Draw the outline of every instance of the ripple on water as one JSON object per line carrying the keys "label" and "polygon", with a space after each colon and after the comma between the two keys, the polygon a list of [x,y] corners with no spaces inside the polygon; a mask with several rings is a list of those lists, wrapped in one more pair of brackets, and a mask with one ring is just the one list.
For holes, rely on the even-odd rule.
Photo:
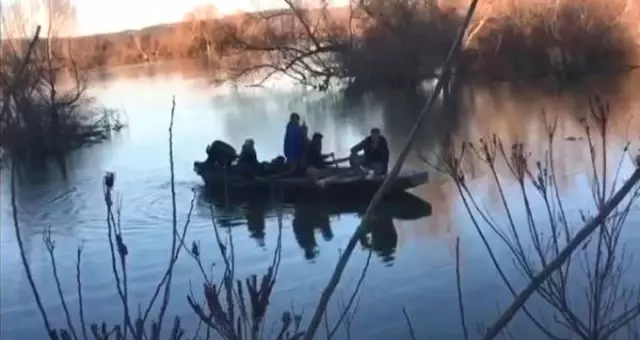
{"label": "ripple on water", "polygon": [[[122,214],[127,217],[127,229],[133,232],[145,228],[165,225],[170,227],[172,220],[172,209],[171,194],[169,184],[163,179],[159,180],[151,178],[133,183],[125,183],[122,198]],[[186,214],[191,194],[191,187],[192,183],[176,183],[176,200],[179,216],[184,212]]]}
{"label": "ripple on water", "polygon": [[[75,178],[71,181],[65,183],[61,182],[54,182],[47,185],[36,183],[22,183],[16,201],[20,222],[28,232],[42,232],[42,228],[50,224],[53,232],[69,230],[84,220],[91,217],[97,211],[89,206],[100,201],[101,194],[95,190],[84,190],[89,184],[96,181],[86,176],[85,178]],[[11,216],[11,204],[4,206],[3,213]]]}

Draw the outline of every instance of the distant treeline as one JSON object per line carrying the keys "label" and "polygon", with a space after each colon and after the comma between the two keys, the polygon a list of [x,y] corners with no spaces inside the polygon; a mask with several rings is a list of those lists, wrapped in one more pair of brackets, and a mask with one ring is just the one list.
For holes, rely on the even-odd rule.
{"label": "distant treeline", "polygon": [[[250,14],[241,14],[220,18],[193,17],[180,23],[154,26],[138,30],[65,39],[55,42],[68,45],[70,53],[62,53],[59,59],[72,59],[81,69],[167,60],[204,58],[238,76],[265,68],[300,76],[305,72],[313,78],[328,78],[335,77],[359,79],[361,83],[413,83],[413,79],[432,75],[443,60],[454,38],[469,0],[446,2],[446,7],[430,0],[366,0],[353,7],[304,9],[298,8]],[[638,10],[635,1],[615,0],[556,1],[498,0],[490,2],[481,2],[466,36],[458,68],[479,76],[506,78],[548,73],[578,73],[590,70],[622,67],[636,63]]]}

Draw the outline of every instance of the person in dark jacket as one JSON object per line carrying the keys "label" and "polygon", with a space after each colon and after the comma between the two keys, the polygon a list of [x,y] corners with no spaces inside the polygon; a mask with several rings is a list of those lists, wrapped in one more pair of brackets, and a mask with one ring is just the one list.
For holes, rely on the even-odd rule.
{"label": "person in dark jacket", "polygon": [[324,168],[331,163],[326,161],[328,158],[333,156],[333,153],[325,154],[322,153],[322,143],[323,135],[320,133],[314,133],[306,151],[305,165],[309,168],[320,169]]}
{"label": "person in dark jacket", "polygon": [[308,134],[308,127],[304,121],[301,125],[302,135],[303,147],[302,147],[305,152],[308,145],[309,145],[310,141]]}
{"label": "person in dark jacket", "polygon": [[304,132],[302,127],[300,124],[300,116],[296,113],[291,113],[289,122],[287,125],[284,140],[284,155],[288,163],[294,165],[300,162],[304,152]]}
{"label": "person in dark jacket", "polygon": [[217,167],[230,167],[237,158],[238,157],[235,148],[229,144],[224,142],[220,140],[216,140],[206,148],[207,158],[205,162],[206,166]]}
{"label": "person in dark jacket", "polygon": [[278,156],[274,158],[269,162],[265,163],[263,171],[265,176],[276,176],[281,175],[286,173],[289,169],[286,163],[286,160],[284,156]]}
{"label": "person in dark jacket", "polygon": [[251,178],[261,175],[262,165],[258,160],[256,151],[254,145],[253,139],[246,139],[242,147],[240,155],[238,159],[237,165],[241,172],[244,177]]}
{"label": "person in dark jacket", "polygon": [[[388,170],[389,154],[388,144],[386,138],[382,136],[379,128],[371,128],[370,135],[351,148],[351,162],[352,166],[361,167],[368,169],[373,170],[375,175],[386,175]],[[363,151],[363,155],[358,155],[359,151]]]}

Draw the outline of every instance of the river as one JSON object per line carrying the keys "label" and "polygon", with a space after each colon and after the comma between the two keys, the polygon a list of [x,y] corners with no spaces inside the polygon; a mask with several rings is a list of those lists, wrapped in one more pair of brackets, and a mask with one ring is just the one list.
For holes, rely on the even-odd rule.
{"label": "river", "polygon": [[[345,156],[350,146],[365,136],[372,126],[381,126],[396,156],[412,124],[414,104],[401,97],[354,106],[343,105],[334,94],[327,97],[284,86],[261,89],[211,88],[203,75],[191,72],[149,70],[144,65],[110,70],[104,80],[94,80],[90,91],[101,103],[125,110],[129,126],[107,142],[75,152],[69,159],[69,178],[64,182],[55,171],[45,174],[30,174],[18,181],[17,205],[25,249],[45,306],[55,326],[64,327],[64,320],[42,236],[49,226],[56,243],[56,257],[64,292],[74,315],[78,315],[75,270],[76,248],[83,243],[82,269],[86,319],[120,323],[122,316],[111,269],[101,180],[106,171],[116,172],[115,190],[121,196],[123,235],[129,250],[128,265],[130,294],[136,303],[147,301],[166,267],[171,239],[171,204],[168,144],[168,127],[173,95],[176,101],[174,135],[174,162],[179,225],[185,221],[194,187],[197,197],[186,240],[199,240],[204,261],[220,263],[208,204],[198,193],[202,182],[192,171],[193,160],[204,160],[206,144],[219,138],[239,147],[245,138],[254,138],[259,157],[269,159],[280,153],[287,116],[292,111],[300,112],[312,131],[324,133],[324,148]],[[431,182],[411,192],[433,205],[433,215],[417,219],[392,219],[393,226],[377,237],[374,255],[366,275],[351,331],[354,339],[410,337],[402,308],[410,316],[419,338],[454,339],[461,336],[456,288],[455,243],[459,236],[462,284],[470,330],[475,333],[477,321],[490,322],[510,300],[461,202],[455,186],[444,176],[431,168]],[[361,218],[356,210],[333,215],[329,206],[299,205],[275,209],[271,207],[236,207],[214,210],[216,223],[233,235],[237,278],[266,272],[278,239],[278,211],[282,211],[282,260],[269,311],[271,323],[292,306],[308,320],[340,254]],[[448,131],[454,135],[454,141],[476,140],[486,133],[496,133],[507,143],[522,141],[539,157],[546,149],[541,109],[559,116],[558,166],[562,190],[574,210],[590,204],[590,192],[583,175],[590,162],[583,141],[564,140],[581,134],[575,115],[587,112],[586,93],[554,95],[540,91],[522,91],[502,84],[486,88],[466,89],[461,104],[463,113],[455,117],[441,116],[428,118],[417,144],[426,155],[438,152]],[[2,173],[1,257],[1,338],[6,339],[43,339],[43,326],[21,264],[12,221],[7,169]],[[631,76],[622,85],[604,86],[602,91],[613,103],[611,151],[612,163],[627,139],[637,150],[637,104],[632,95],[636,76]],[[194,327],[194,316],[185,298],[191,288],[200,296],[202,279],[194,260],[183,254],[177,262],[168,316],[183,316],[186,327]],[[477,163],[467,169],[474,193],[487,210],[498,209],[496,186]],[[336,294],[347,299],[353,289],[367,260],[367,250],[359,244]],[[523,330],[518,339],[538,338],[524,319],[516,318],[514,328]],[[406,167],[429,168],[412,152]],[[338,318],[338,302],[333,300],[329,313],[330,324]],[[639,232],[624,232],[624,241],[638,242]],[[631,173],[631,162],[624,161],[622,177]],[[632,213],[628,224],[638,224],[640,215]],[[509,258],[505,247],[495,247],[501,256]],[[518,288],[525,281],[514,279]],[[342,329],[337,337],[347,338]]]}

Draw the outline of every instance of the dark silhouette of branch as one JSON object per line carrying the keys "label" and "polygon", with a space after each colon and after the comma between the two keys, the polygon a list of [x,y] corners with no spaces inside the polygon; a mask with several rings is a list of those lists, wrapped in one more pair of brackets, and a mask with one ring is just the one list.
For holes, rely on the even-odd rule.
{"label": "dark silhouette of branch", "polygon": [[78,340],[77,333],[73,324],[68,306],[62,288],[62,284],[58,272],[58,268],[55,256],[55,249],[56,245],[54,241],[51,236],[51,226],[48,226],[43,237],[44,244],[48,253],[52,269],[57,292],[63,309],[68,329],[73,337],[74,340]]}
{"label": "dark silhouette of branch", "polygon": [[358,280],[356,286],[347,303],[345,306],[343,306],[341,314],[337,321],[334,325],[330,332],[328,332],[328,338],[331,339],[335,334],[340,326],[347,318],[352,306],[359,295],[360,294],[360,290],[366,276],[372,258],[373,250],[369,249],[367,252],[367,258],[364,266],[361,272],[360,278]]}
{"label": "dark silhouette of branch", "polygon": [[520,308],[525,304],[528,299],[536,290],[541,285],[557,270],[561,267],[563,263],[569,259],[572,254],[604,221],[613,210],[640,180],[640,168],[637,168],[631,176],[617,192],[613,197],[604,204],[598,214],[589,221],[575,236],[564,249],[560,252],[556,258],[545,266],[518,295],[492,326],[488,328],[482,339],[490,340],[496,337],[500,332],[510,321]]}
{"label": "dark silhouette of branch", "polygon": [[465,315],[465,311],[462,294],[460,266],[460,239],[458,236],[456,239],[456,248],[455,246],[456,254],[456,283],[458,299],[459,311],[461,319],[461,324],[463,329],[464,339],[467,340],[469,339],[468,331],[466,323]]}
{"label": "dark silhouette of branch", "polygon": [[[34,295],[38,309],[43,319],[44,325],[48,335],[53,340],[56,336],[45,311],[43,304],[32,274],[31,268],[26,257],[19,221],[18,213],[18,209],[16,201],[16,191],[15,187],[16,169],[17,165],[15,159],[11,163],[11,181],[10,185],[11,195],[12,217],[17,241],[19,248],[20,255],[30,287]],[[3,114],[8,110],[10,101],[14,94],[15,86],[22,76],[26,67],[30,60],[34,48],[39,38],[41,27],[39,24],[33,38],[30,43],[19,71],[18,74],[19,76],[15,78],[13,83],[8,87],[7,96],[2,108]]]}
{"label": "dark silhouette of branch", "polygon": [[406,310],[403,306],[402,311],[403,315],[408,327],[411,339],[413,340],[417,340],[417,335],[416,337],[415,331],[410,318],[406,311]]}
{"label": "dark silhouette of branch", "polygon": [[86,320],[85,322],[84,302],[82,286],[81,275],[81,261],[83,250],[83,245],[80,245],[77,250],[76,257],[76,282],[78,298],[79,315],[81,326],[82,334],[84,340],[88,340],[87,327]]}
{"label": "dark silhouette of branch", "polygon": [[[176,103],[175,96],[172,99],[172,105],[168,133],[169,131],[169,154],[170,168],[171,192],[172,214],[172,232],[171,255],[169,263],[173,263],[176,251],[178,234],[177,225],[177,211],[175,185],[173,138],[173,129]],[[157,333],[159,337],[165,313],[168,306],[171,289],[172,276],[173,272],[171,271],[168,276],[160,309],[159,315],[157,320],[158,326]]]}

